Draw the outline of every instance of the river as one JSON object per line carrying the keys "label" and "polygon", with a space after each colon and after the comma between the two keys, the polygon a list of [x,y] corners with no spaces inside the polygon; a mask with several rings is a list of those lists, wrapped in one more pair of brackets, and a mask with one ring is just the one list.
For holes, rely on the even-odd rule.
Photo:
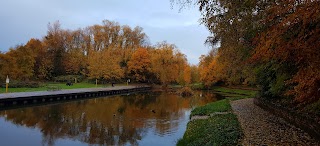
{"label": "river", "polygon": [[93,145],[139,145],[166,146],[175,145],[185,132],[191,110],[194,108],[219,99],[218,95],[208,91],[198,91],[191,97],[182,97],[173,93],[159,92],[147,92],[96,98],[62,103],[51,105],[47,105],[0,111],[0,145],[16,146],[27,145],[33,146],[42,145],[70,146]]}

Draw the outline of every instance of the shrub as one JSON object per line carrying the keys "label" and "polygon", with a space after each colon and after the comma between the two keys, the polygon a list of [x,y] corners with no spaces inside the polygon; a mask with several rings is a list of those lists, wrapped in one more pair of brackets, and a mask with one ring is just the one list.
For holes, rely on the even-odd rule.
{"label": "shrub", "polygon": [[[12,81],[9,83],[9,87],[12,88],[36,88],[40,87],[41,83],[34,81]],[[4,88],[6,87],[6,84],[2,84],[1,87]]]}
{"label": "shrub", "polygon": [[63,76],[58,76],[53,78],[53,81],[56,82],[63,82],[74,81],[76,77],[77,81],[78,82],[82,82],[84,78],[84,76],[80,75],[61,75]]}

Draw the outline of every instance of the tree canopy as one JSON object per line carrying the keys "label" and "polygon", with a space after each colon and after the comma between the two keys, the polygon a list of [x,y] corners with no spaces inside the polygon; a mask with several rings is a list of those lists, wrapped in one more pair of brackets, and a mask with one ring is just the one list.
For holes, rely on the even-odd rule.
{"label": "tree canopy", "polygon": [[130,78],[133,82],[166,84],[174,83],[189,84],[191,81],[191,74],[188,69],[189,65],[185,56],[172,44],[161,42],[154,46],[150,45],[147,35],[143,32],[143,28],[138,26],[133,28],[126,25],[121,25],[116,22],[105,20],[102,23],[75,30],[62,29],[59,20],[53,23],[49,23],[47,34],[41,39],[32,39],[25,45],[20,45],[11,49],[5,53],[0,53],[0,79],[4,80],[8,74],[11,79],[24,81],[29,80],[51,80],[55,77],[69,75],[82,75],[90,79],[96,79],[106,82],[123,82]]}
{"label": "tree canopy", "polygon": [[320,64],[319,60],[320,56],[320,36],[320,1],[264,1],[248,0],[244,1],[224,0],[203,0],[199,1],[189,0],[171,0],[182,5],[194,4],[198,6],[202,15],[201,22],[208,28],[211,33],[206,42],[216,48],[215,55],[209,54],[201,57],[199,66],[201,79],[206,85],[211,85],[221,81],[227,84],[234,84],[259,85],[262,90],[262,96],[271,97],[287,96],[292,97],[299,103],[317,101],[320,97]]}

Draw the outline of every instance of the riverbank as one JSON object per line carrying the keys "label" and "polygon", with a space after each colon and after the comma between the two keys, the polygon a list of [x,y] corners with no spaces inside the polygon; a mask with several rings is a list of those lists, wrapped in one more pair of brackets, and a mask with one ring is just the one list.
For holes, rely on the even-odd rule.
{"label": "riverbank", "polygon": [[[45,83],[39,87],[35,88],[11,88],[9,83],[9,88],[8,92],[10,93],[21,92],[26,92],[43,91],[47,91],[51,89],[49,88],[56,88],[60,90],[78,89],[85,88],[92,88],[107,87],[111,87],[111,84],[100,84],[96,85],[91,83],[80,82],[82,83],[75,83],[70,86],[66,85],[66,83]],[[0,93],[5,93],[6,91],[6,89],[4,88],[0,88]],[[126,84],[114,84],[117,86],[126,86]]]}
{"label": "riverbank", "polygon": [[216,87],[212,89],[226,98],[216,102],[210,103],[204,106],[195,108],[191,113],[190,118],[191,119],[187,125],[187,129],[182,139],[179,140],[177,144],[178,146],[193,145],[235,145],[239,144],[243,134],[241,127],[236,115],[232,111],[230,103],[231,101],[248,98],[254,97],[258,91],[251,90],[235,89],[220,87]]}
{"label": "riverbank", "polygon": [[253,97],[257,95],[257,90],[216,87],[212,89],[226,98],[216,102],[210,103],[204,106],[195,108],[191,113],[189,122],[187,126],[187,129],[182,139],[178,140],[177,146],[195,145],[320,145],[319,141],[317,141],[304,131],[299,128],[263,109],[253,103]]}

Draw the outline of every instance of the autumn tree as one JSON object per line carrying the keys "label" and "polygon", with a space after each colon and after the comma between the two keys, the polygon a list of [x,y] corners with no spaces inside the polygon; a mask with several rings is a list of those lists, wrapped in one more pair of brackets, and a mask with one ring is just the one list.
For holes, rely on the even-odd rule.
{"label": "autumn tree", "polygon": [[133,53],[131,59],[128,63],[128,69],[134,80],[140,82],[148,82],[150,77],[151,77],[151,62],[149,53],[147,49],[145,48],[139,48]]}
{"label": "autumn tree", "polygon": [[219,81],[224,79],[218,71],[217,68],[218,64],[217,63],[217,59],[218,57],[216,52],[213,48],[207,55],[203,55],[199,58],[200,60],[198,68],[199,70],[199,80],[207,87],[209,87],[213,85]]}
{"label": "autumn tree", "polygon": [[32,52],[32,57],[34,57],[33,72],[33,79],[37,80],[38,79],[42,80],[44,79],[48,79],[49,77],[49,73],[51,70],[51,61],[49,61],[48,54],[46,50],[43,46],[43,44],[40,40],[36,39],[30,39],[24,47]]}
{"label": "autumn tree", "polygon": [[197,65],[192,65],[190,66],[190,70],[191,74],[190,72],[191,76],[191,83],[199,83],[200,82],[199,69]]}
{"label": "autumn tree", "polygon": [[[262,32],[258,34],[255,40],[256,48],[252,59],[259,62],[261,66],[258,78],[259,79],[259,83],[263,85],[263,93],[272,96],[286,95],[293,96],[297,102],[310,102],[319,100],[320,96],[320,65],[319,59],[320,57],[320,53],[319,49],[320,41],[319,37],[320,31],[320,1],[282,1],[270,6],[265,12],[269,14],[262,22],[265,27]],[[272,74],[273,78],[268,78],[268,80],[263,80],[262,77],[265,77]]]}
{"label": "autumn tree", "polygon": [[124,71],[122,67],[120,66],[121,58],[117,56],[121,55],[119,54],[118,54],[117,50],[105,50],[103,53],[104,57],[102,67],[104,67],[104,71],[103,78],[110,81],[118,81],[124,78]]}
{"label": "autumn tree", "polygon": [[127,77],[130,72],[128,72],[128,62],[130,59],[130,58],[135,51],[137,49],[141,47],[145,47],[145,45],[147,41],[147,37],[142,28],[138,26],[133,29],[132,30],[129,26],[124,25],[122,28],[119,42],[120,42],[120,51],[122,55],[121,58],[121,67],[124,69],[125,73],[125,74]]}
{"label": "autumn tree", "polygon": [[104,50],[109,50],[112,52],[117,52],[117,55],[112,57],[118,57],[114,59],[120,62],[116,64],[119,65],[124,73],[123,78],[128,78],[128,62],[134,51],[138,48],[144,45],[146,41],[146,36],[141,27],[136,27],[133,29],[130,27],[125,25],[123,26],[119,25],[119,23],[106,20],[104,20],[102,25],[95,25],[87,28],[84,39],[86,40],[86,44],[87,48],[87,55],[99,51],[104,52]]}
{"label": "autumn tree", "polygon": [[100,24],[89,26],[83,29],[71,30],[62,29],[59,21],[53,23],[49,23],[47,33],[42,40],[32,39],[25,45],[20,45],[5,53],[0,53],[0,78],[5,78],[7,74],[14,79],[23,80],[28,80],[32,79],[39,80],[50,80],[57,76],[72,75],[83,75],[92,79],[97,79],[107,81],[124,81],[130,77],[139,82],[161,83],[165,85],[172,83],[188,84],[192,81],[190,65],[187,62],[186,56],[182,53],[172,44],[164,43],[160,43],[154,47],[149,45],[147,36],[139,26],[132,28],[126,25],[122,26],[116,22],[105,20]]}
{"label": "autumn tree", "polygon": [[121,55],[116,51],[112,50],[103,50],[101,51],[92,51],[89,56],[88,61],[88,68],[89,72],[88,76],[91,78],[99,79],[103,79],[109,81],[118,81],[125,76],[123,70],[120,65],[120,60],[117,56]]}
{"label": "autumn tree", "polygon": [[[40,41],[35,39],[31,39],[26,45],[20,45],[15,48],[10,49],[9,52],[5,53],[3,57],[3,61],[1,62],[5,63],[1,66],[3,67],[2,73],[5,74],[10,75],[10,78],[18,80],[31,80],[35,78],[34,74],[36,69],[35,67],[38,55],[39,49],[41,49],[41,43]],[[5,68],[10,67],[7,69]]]}
{"label": "autumn tree", "polygon": [[55,76],[61,75],[65,74],[65,70],[63,64],[63,60],[65,53],[65,44],[64,40],[63,31],[61,28],[61,24],[57,21],[52,24],[49,23],[48,26],[48,31],[46,36],[45,37],[44,42],[44,46],[47,50],[50,56],[49,58],[52,63],[52,75]]}
{"label": "autumn tree", "polygon": [[181,71],[183,71],[186,60],[185,56],[181,53],[176,48],[173,44],[169,44],[165,42],[162,42],[157,45],[155,50],[152,52],[151,61],[152,71],[155,75],[158,80],[166,87],[169,83],[178,82],[179,75]]}
{"label": "autumn tree", "polygon": [[32,78],[34,73],[34,67],[36,54],[30,49],[24,46],[20,46],[15,49],[16,50],[11,50],[8,55],[10,54],[13,57],[15,57],[16,62],[18,70],[16,72],[17,76],[18,75],[17,79],[24,80],[28,80]]}
{"label": "autumn tree", "polygon": [[88,77],[94,79],[99,79],[103,78],[102,61],[103,57],[104,58],[101,52],[92,51],[92,53],[91,51],[88,57]]}
{"label": "autumn tree", "polygon": [[1,69],[0,79],[5,80],[7,76],[7,75],[12,79],[17,79],[19,75],[18,72],[18,67],[16,62],[16,58],[11,54],[12,48],[9,52],[5,53],[0,53],[0,71]]}
{"label": "autumn tree", "polygon": [[250,58],[250,55],[255,46],[253,45],[252,40],[255,36],[255,34],[261,30],[262,26],[259,22],[265,17],[264,10],[273,2],[265,1],[258,1],[250,0],[246,1],[222,0],[199,1],[189,0],[173,0],[171,1],[182,5],[195,4],[199,6],[199,9],[202,15],[201,22],[207,27],[211,34],[206,41],[213,48],[217,48],[216,67],[215,76],[226,84],[241,84],[254,85],[255,83],[254,73],[253,73],[255,67],[247,63],[247,59]]}
{"label": "autumn tree", "polygon": [[213,45],[219,44],[218,54],[215,67],[217,69],[216,76],[223,75],[224,80],[229,84],[254,84],[255,81],[262,86],[262,96],[269,97],[291,96],[298,102],[310,102],[319,100],[319,51],[318,47],[319,43],[319,1],[256,1],[252,0],[244,1],[222,0],[201,1],[179,0],[172,0],[181,4],[188,3],[197,3],[203,16],[201,20],[207,27],[213,35],[206,41]]}
{"label": "autumn tree", "polygon": [[65,51],[65,56],[63,59],[64,64],[63,65],[66,72],[66,74],[82,74],[86,66],[86,47],[84,35],[81,29],[78,30],[74,31],[64,31],[63,34],[64,32]]}
{"label": "autumn tree", "polygon": [[183,72],[183,76],[184,82],[185,85],[189,85],[191,82],[191,68],[189,64],[185,65]]}

